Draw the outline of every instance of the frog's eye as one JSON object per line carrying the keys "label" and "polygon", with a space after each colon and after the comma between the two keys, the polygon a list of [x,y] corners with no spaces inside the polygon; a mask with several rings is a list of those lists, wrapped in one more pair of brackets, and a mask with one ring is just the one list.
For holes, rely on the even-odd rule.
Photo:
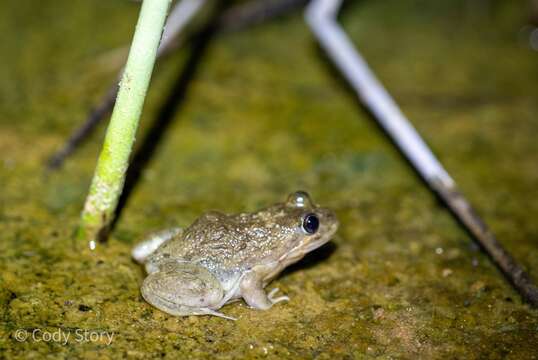
{"label": "frog's eye", "polygon": [[319,226],[319,221],[318,217],[314,214],[311,213],[304,216],[303,221],[302,227],[305,232],[309,234],[313,234],[318,230]]}

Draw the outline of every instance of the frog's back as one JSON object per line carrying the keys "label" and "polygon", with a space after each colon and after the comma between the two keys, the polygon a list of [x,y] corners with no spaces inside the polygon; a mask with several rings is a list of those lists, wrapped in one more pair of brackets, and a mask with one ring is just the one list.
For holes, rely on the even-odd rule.
{"label": "frog's back", "polygon": [[156,263],[171,260],[203,263],[210,267],[216,267],[227,270],[246,269],[272,253],[275,238],[282,236],[282,230],[275,227],[270,218],[267,217],[265,211],[254,213],[245,213],[233,215],[228,215],[218,212],[208,212],[199,218],[182,233],[166,242],[149,258],[148,262]]}
{"label": "frog's back", "polygon": [[241,230],[236,225],[227,215],[217,212],[208,212],[199,218],[181,233],[164,243],[148,258],[148,262],[157,263],[165,261],[174,260],[192,262],[199,262],[208,258],[219,259],[225,259],[232,253],[237,250],[238,242],[231,239],[237,239],[240,235]]}

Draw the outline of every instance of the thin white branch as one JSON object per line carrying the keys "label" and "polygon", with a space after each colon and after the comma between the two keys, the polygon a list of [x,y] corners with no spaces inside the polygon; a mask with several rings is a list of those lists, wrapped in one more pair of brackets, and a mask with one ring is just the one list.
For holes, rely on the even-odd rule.
{"label": "thin white branch", "polygon": [[206,0],[180,0],[173,8],[168,17],[163,33],[161,42],[158,51],[158,56],[170,46],[171,44],[191,21],[206,2]]}
{"label": "thin white branch", "polygon": [[520,264],[505,250],[462,194],[457,190],[454,182],[398,107],[395,102],[377,79],[355,48],[336,20],[337,14],[343,0],[312,0],[306,12],[306,19],[322,46],[355,90],[359,98],[368,109],[373,113],[377,120],[433,190],[444,200],[447,205],[467,229],[473,234],[475,239],[527,302],[538,308],[538,288]]}
{"label": "thin white branch", "polygon": [[372,112],[377,120],[417,170],[427,182],[440,181],[449,188],[453,187],[454,183],[452,179],[442,166],[389,94],[375,76],[347,36],[336,19],[342,0],[313,0],[308,7],[305,14],[305,18],[321,45],[351,85],[364,105]]}

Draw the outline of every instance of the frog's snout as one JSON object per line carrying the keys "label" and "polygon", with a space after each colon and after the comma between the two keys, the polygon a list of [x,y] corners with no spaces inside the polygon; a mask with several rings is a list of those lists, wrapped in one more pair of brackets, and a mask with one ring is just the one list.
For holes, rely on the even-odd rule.
{"label": "frog's snout", "polygon": [[321,220],[320,223],[322,228],[322,232],[327,234],[332,235],[336,232],[339,226],[339,222],[334,211],[326,208],[321,208],[316,211]]}

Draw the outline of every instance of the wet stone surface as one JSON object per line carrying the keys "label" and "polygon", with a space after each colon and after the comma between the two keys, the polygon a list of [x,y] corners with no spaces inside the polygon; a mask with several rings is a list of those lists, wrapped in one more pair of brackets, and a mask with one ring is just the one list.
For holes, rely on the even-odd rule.
{"label": "wet stone surface", "polygon": [[[123,63],[139,6],[130,1],[4,1],[0,3],[0,303],[0,353],[4,356],[40,357],[52,352],[65,357],[110,358],[127,357],[264,358],[534,358],[538,341],[538,312],[525,305],[444,208],[440,206],[349,93],[323,57],[299,14],[244,32],[214,37],[200,61],[184,96],[179,97],[169,125],[132,194],[109,242],[90,255],[79,252],[72,239],[105,128],[101,127],[60,172],[45,174],[43,163],[95,103]],[[414,1],[357,2],[347,6],[341,20],[371,65],[507,249],[538,279],[538,201],[538,168],[536,68],[537,55],[521,40],[526,8],[515,2]],[[131,247],[147,232],[172,226],[186,226],[209,208],[227,212],[250,211],[279,200],[295,189],[307,189],[319,203],[335,209],[342,225],[334,241],[285,271],[273,284],[292,299],[267,311],[253,311],[240,302],[222,308],[237,322],[211,317],[174,318],[151,307],[140,297],[139,286],[145,274],[130,258]],[[138,138],[140,146],[152,123],[162,115],[162,107],[190,54],[188,49],[160,62],[153,80]],[[51,336],[71,334],[65,343]],[[112,342],[99,334],[113,334]],[[20,328],[29,336],[21,341]]]}

